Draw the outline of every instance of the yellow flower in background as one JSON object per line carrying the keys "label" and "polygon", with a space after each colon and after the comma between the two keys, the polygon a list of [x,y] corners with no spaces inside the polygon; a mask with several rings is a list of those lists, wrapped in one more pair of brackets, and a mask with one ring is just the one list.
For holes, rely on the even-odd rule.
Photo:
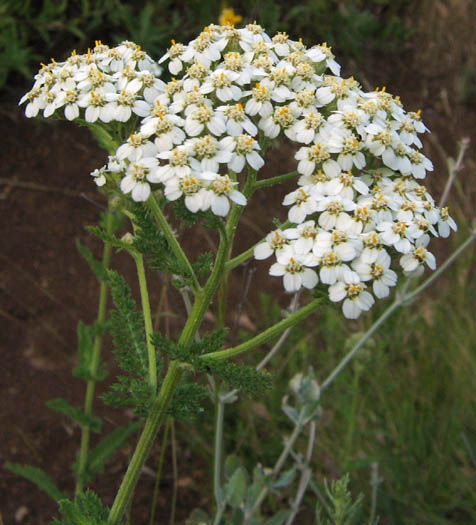
{"label": "yellow flower in background", "polygon": [[219,24],[222,25],[234,26],[237,22],[238,23],[242,21],[242,16],[235,13],[234,9],[232,8],[224,7],[221,12],[220,16],[219,17]]}

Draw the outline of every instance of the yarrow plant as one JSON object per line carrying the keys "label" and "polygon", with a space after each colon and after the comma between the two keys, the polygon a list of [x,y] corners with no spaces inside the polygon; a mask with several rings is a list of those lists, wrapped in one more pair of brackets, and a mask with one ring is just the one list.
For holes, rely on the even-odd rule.
{"label": "yarrow plant", "polygon": [[[112,49],[100,42],[85,55],[72,54],[65,62],[44,65],[36,76],[33,88],[19,102],[26,105],[26,116],[58,117],[89,126],[110,155],[106,165],[93,171],[93,180],[115,209],[131,219],[134,232],[121,239],[114,235],[112,218],[105,229],[92,229],[110,247],[127,250],[137,263],[142,305],[129,334],[121,332],[121,323],[131,323],[130,310],[135,308],[122,278],[108,268],[109,251],[100,264],[104,311],[106,287],[110,287],[117,308],[113,313],[112,331],[118,347],[119,364],[141,379],[119,384],[111,398],[119,407],[134,397],[145,420],[140,440],[108,517],[108,523],[120,523],[142,467],[166,414],[193,410],[177,395],[190,369],[222,379],[233,388],[258,393],[269,379],[258,370],[231,363],[227,359],[257,347],[296,324],[318,308],[325,293],[332,302],[341,303],[345,318],[355,319],[391,293],[401,278],[420,276],[426,267],[435,271],[436,261],[429,249],[431,237],[446,237],[457,227],[446,208],[439,208],[422,182],[433,164],[422,152],[421,135],[428,132],[419,112],[406,112],[400,100],[382,88],[366,93],[354,78],[341,78],[339,66],[328,44],[308,46],[279,32],[271,38],[257,22],[239,29],[229,25],[209,25],[189,44],[175,42],[157,63],[138,46],[128,41]],[[280,322],[243,343],[224,349],[228,273],[251,257],[260,260],[273,258],[268,274],[282,278],[285,291],[294,294],[306,288],[315,297],[302,308],[293,308]],[[242,254],[232,257],[233,242],[240,216],[256,190],[294,179],[296,187],[283,198],[288,220]],[[151,269],[171,272],[188,308],[187,321],[176,343],[153,331],[143,259]],[[178,241],[163,211],[173,201],[177,216],[190,224],[202,219],[221,234],[217,252],[192,264]],[[268,490],[265,484],[252,503],[224,497],[220,471],[223,409],[237,390],[224,393],[216,382],[218,408],[215,465],[216,523],[226,523],[227,504],[241,511],[246,524],[261,522],[259,507]],[[295,145],[296,171],[263,178],[268,149],[283,140]],[[312,373],[307,380],[313,393],[304,419],[291,409],[286,412],[299,430],[318,417],[319,387]],[[80,459],[78,494],[82,494],[88,463],[89,422],[83,422],[83,444]],[[216,316],[218,333],[199,335],[201,323],[217,294]],[[95,345],[95,358],[87,362],[92,386],[97,377],[101,333],[97,329],[88,335]],[[293,521],[309,479],[305,478],[286,520]],[[274,481],[292,447],[288,446],[283,461],[266,479]],[[164,355],[171,357],[167,372],[160,372]],[[127,353],[138,353],[140,359],[133,367]],[[230,473],[231,479],[241,479],[238,467]],[[200,397],[189,382],[190,397]],[[91,417],[91,402],[84,410]],[[120,402],[113,396],[123,393]]]}

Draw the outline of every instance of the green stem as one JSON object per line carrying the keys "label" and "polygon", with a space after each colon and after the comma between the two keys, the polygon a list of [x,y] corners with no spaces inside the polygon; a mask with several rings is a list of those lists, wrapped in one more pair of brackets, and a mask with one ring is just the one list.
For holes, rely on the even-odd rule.
{"label": "green stem", "polygon": [[171,421],[171,437],[172,459],[173,481],[173,490],[170,516],[169,525],[174,525],[175,521],[176,507],[177,500],[178,482],[178,477],[177,454],[176,442],[175,433],[175,426],[173,418]]}
{"label": "green stem", "polygon": [[163,214],[154,195],[152,194],[147,202],[151,211],[156,219],[170,246],[175,255],[186,270],[192,281],[192,288],[195,293],[200,292],[200,286],[192,266],[174,234],[167,220]]}
{"label": "green stem", "polygon": [[169,430],[170,426],[170,417],[166,423],[162,440],[159,460],[154,487],[152,502],[151,507],[151,513],[149,523],[149,525],[154,525],[156,508],[158,499],[161,478],[167,443]]}
{"label": "green stem", "polygon": [[154,398],[157,390],[157,369],[155,348],[152,342],[153,329],[150,305],[148,290],[142,254],[134,253],[133,257],[136,264],[139,282],[140,291],[143,315],[144,319],[146,338],[148,352],[149,368],[149,381]]}
{"label": "green stem", "polygon": [[245,342],[237,346],[223,350],[205,354],[201,357],[209,359],[226,359],[241,354],[257,347],[278,335],[287,328],[296,324],[305,318],[315,310],[316,310],[321,302],[321,299],[316,299],[293,314],[277,323],[261,333]]}
{"label": "green stem", "polygon": [[254,184],[254,188],[255,190],[275,185],[289,180],[294,179],[299,175],[300,175],[298,171],[294,171],[286,174],[265,179],[259,181]]}
{"label": "green stem", "polygon": [[476,230],[473,230],[471,234],[445,262],[440,268],[436,271],[418,287],[414,290],[408,293],[404,292],[401,297],[397,295],[395,300],[375,322],[343,359],[322,384],[320,388],[321,393],[328,388],[331,384],[353,358],[357,352],[380,327],[399,307],[406,303],[410,302],[425,289],[446,270],[467,247],[469,247],[476,238]]}
{"label": "green stem", "polygon": [[[214,462],[214,471],[213,475],[214,489],[214,493],[217,511],[217,517],[222,515],[223,509],[222,498],[220,494],[222,477],[221,475],[223,450],[223,435],[224,413],[224,402],[220,400],[220,396],[218,393],[216,403],[215,426],[215,439]],[[215,519],[215,524],[219,523],[219,519]]]}
{"label": "green stem", "polygon": [[[237,256],[231,259],[226,263],[225,267],[226,271],[230,271],[252,257],[253,257],[255,247],[259,244],[263,242],[264,238],[257,243],[248,249]],[[281,225],[280,229],[283,230],[287,229],[293,223],[287,221]]]}
{"label": "green stem", "polygon": [[[75,490],[76,494],[81,493],[83,489],[83,481],[87,463],[90,437],[90,429],[88,425],[81,428],[81,440],[78,464],[78,468],[77,481]],[[100,285],[99,304],[98,308],[97,323],[100,324],[104,322],[106,314],[107,306],[108,284],[103,280]],[[102,343],[102,335],[96,335],[94,342],[90,369],[91,377],[95,378],[99,366]],[[91,379],[87,382],[86,397],[85,395],[84,411],[87,417],[91,417],[96,381],[95,379]],[[112,246],[108,243],[105,243],[103,253],[102,263],[104,268],[108,268],[110,264]],[[108,233],[112,233],[113,225],[113,214],[109,210],[106,220],[106,229]]]}
{"label": "green stem", "polygon": [[109,517],[109,524],[116,525],[120,522],[129,501],[133,493],[141,470],[148,456],[161,424],[165,417],[167,408],[174,392],[181,378],[182,372],[177,361],[172,361],[163,382],[159,393],[151,407],[149,416],[146,421],[140,438],[133,455],[110,512]]}
{"label": "green stem", "polygon": [[[141,470],[149,454],[151,448],[162,423],[166,415],[167,409],[174,392],[177,387],[183,373],[179,362],[171,361],[169,368],[162,383],[159,393],[153,402],[139,441],[115,499],[109,515],[109,525],[117,525],[122,517],[128,502],[132,496]],[[201,323],[222,276],[227,252],[227,242],[222,233],[222,237],[213,270],[205,287],[197,293],[194,304],[178,342],[181,345],[187,345],[191,342]]]}

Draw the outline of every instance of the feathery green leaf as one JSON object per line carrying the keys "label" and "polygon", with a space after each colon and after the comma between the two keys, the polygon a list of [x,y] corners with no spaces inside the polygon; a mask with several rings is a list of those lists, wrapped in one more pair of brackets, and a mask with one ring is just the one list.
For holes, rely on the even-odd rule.
{"label": "feathery green leaf", "polygon": [[77,495],[74,501],[64,499],[59,502],[60,511],[62,515],[61,520],[55,519],[52,525],[107,525],[109,510],[102,502],[98,496],[93,491],[89,490],[86,493]]}

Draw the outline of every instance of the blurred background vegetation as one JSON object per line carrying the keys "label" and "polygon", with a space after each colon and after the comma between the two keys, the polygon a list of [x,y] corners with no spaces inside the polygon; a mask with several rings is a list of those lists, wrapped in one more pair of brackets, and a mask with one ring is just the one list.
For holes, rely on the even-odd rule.
{"label": "blurred background vegetation", "polygon": [[[180,3],[166,0],[126,2],[119,0],[43,0],[39,1],[23,0],[0,0],[0,87],[19,74],[29,79],[40,60],[44,61],[52,55],[57,60],[64,59],[74,48],[83,53],[98,39],[112,45],[128,39],[138,43],[153,57],[158,58],[164,54],[172,38],[185,42],[191,40],[201,28],[212,22],[216,22],[223,5],[222,0],[190,0]],[[302,36],[305,42],[326,41],[336,43],[335,51],[360,60],[365,52],[374,49],[390,49],[402,44],[411,32],[401,21],[409,0],[352,0],[344,2],[337,0],[315,0],[292,5],[282,0],[245,0],[235,7],[247,22],[256,20],[270,32],[285,31]]]}
{"label": "blurred background vegetation", "polygon": [[[377,512],[383,524],[476,524],[476,347],[474,250],[469,250],[432,290],[394,316],[361,352],[356,360],[322,398],[323,416],[319,424],[314,463],[316,485],[322,487],[325,479],[336,479],[349,471],[353,493],[363,493],[370,509],[372,464],[378,473]],[[433,193],[440,196],[447,176],[445,163],[461,137],[475,132],[476,79],[474,26],[475,2],[460,0],[441,2],[434,0],[312,0],[294,4],[284,0],[243,1],[233,6],[245,23],[255,20],[270,32],[287,31],[294,39],[301,35],[306,44],[328,41],[346,71],[352,71],[369,88],[390,77],[397,85],[404,100],[410,100],[427,108],[431,123],[426,122],[434,132],[428,142],[438,167],[430,185]],[[125,2],[120,0],[0,0],[0,89],[13,96],[30,83],[40,61],[63,60],[74,48],[83,53],[99,39],[112,46],[127,38],[139,44],[156,60],[165,52],[172,38],[187,43],[206,25],[217,21],[223,3],[218,0],[191,0],[181,3],[166,0]],[[317,320],[294,330],[270,368],[276,372],[275,388],[264,401],[245,399],[226,410],[226,453],[239,453],[250,470],[257,461],[270,466],[278,455],[287,423],[281,411],[281,398],[290,377],[312,365],[318,378],[324,378],[344,356],[359,332],[363,332],[379,314],[378,306],[358,322],[347,322],[336,308],[324,307]],[[456,182],[451,203],[461,231],[440,248],[439,262],[464,239],[475,207],[474,153],[468,152],[462,179]],[[194,427],[178,434],[206,464],[212,455],[208,439],[213,425],[211,409]],[[256,320],[257,330],[281,314],[270,295],[261,295],[261,306],[250,305],[248,316]],[[204,483],[202,497],[209,498],[208,487]],[[404,84],[410,73],[418,80]],[[305,504],[313,508],[311,494]]]}

